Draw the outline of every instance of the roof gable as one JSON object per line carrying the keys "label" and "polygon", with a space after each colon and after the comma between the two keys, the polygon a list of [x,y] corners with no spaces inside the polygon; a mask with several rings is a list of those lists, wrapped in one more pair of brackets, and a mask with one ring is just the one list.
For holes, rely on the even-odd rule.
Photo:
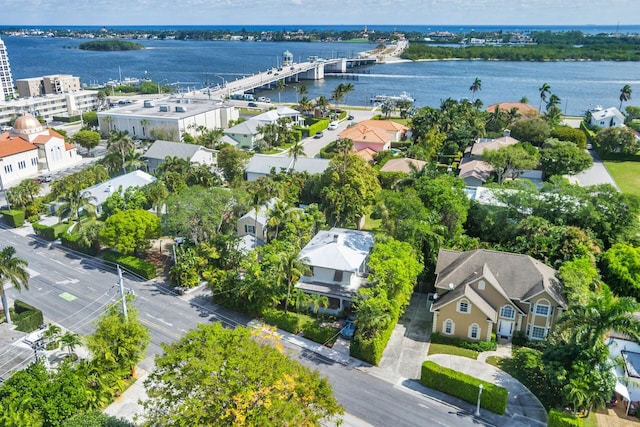
{"label": "roof gable", "polygon": [[31,143],[19,137],[12,136],[8,131],[4,133],[0,134],[0,158],[8,157],[17,154],[25,152],[32,150],[37,150],[37,147]]}
{"label": "roof gable", "polygon": [[370,252],[374,242],[373,241],[373,233],[356,230],[344,229],[334,227],[330,230],[325,230],[318,232],[306,246],[299,252],[299,258],[303,260],[310,266],[331,269],[341,271],[348,271],[353,272],[357,271],[366,259]]}
{"label": "roof gable", "polygon": [[199,145],[174,142],[162,140],[156,140],[143,155],[143,158],[163,160],[168,156],[182,158],[190,161],[198,151],[207,149]]}

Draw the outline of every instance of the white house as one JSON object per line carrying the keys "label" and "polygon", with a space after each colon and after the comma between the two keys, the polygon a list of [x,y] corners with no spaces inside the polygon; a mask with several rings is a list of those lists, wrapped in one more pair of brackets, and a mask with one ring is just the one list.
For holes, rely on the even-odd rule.
{"label": "white house", "polygon": [[238,148],[253,149],[260,140],[262,140],[262,135],[259,129],[267,124],[276,124],[280,118],[290,118],[289,126],[298,125],[303,124],[303,119],[299,111],[286,107],[279,107],[276,109],[270,110],[254,117],[226,130],[224,134],[237,142]]}
{"label": "white house", "polygon": [[100,214],[102,210],[101,207],[103,202],[113,193],[119,191],[123,194],[129,187],[142,187],[156,181],[156,178],[149,174],[139,170],[137,170],[111,179],[95,185],[91,187],[84,189],[83,192],[87,192],[95,199],[90,202],[97,207],[97,213]]}
{"label": "white house", "polygon": [[625,116],[615,107],[611,107],[604,110],[601,106],[598,106],[594,109],[589,111],[590,114],[589,123],[590,126],[597,126],[601,128],[612,127],[619,127],[624,125]]}
{"label": "white house", "polygon": [[149,172],[153,173],[165,160],[167,156],[172,157],[176,157],[184,159],[191,163],[195,163],[208,166],[216,166],[216,153],[212,150],[199,145],[182,143],[162,140],[156,140],[141,157],[146,163]]}
{"label": "white house", "polygon": [[70,167],[80,162],[81,158],[78,154],[75,146],[65,143],[63,136],[52,130],[44,128],[36,118],[30,115],[23,115],[16,120],[11,131],[0,134],[0,189],[16,184],[24,179],[36,176],[39,172],[51,172]]}
{"label": "white house", "polygon": [[325,296],[329,299],[328,313],[337,314],[350,310],[352,301],[359,288],[366,284],[368,270],[367,266],[368,258],[374,244],[373,233],[356,230],[337,228],[318,232],[308,244],[299,252],[299,258],[305,262],[310,268],[311,274],[302,276],[295,287],[307,293]]}
{"label": "white house", "polygon": [[278,200],[274,198],[257,208],[257,214],[255,209],[251,209],[244,215],[238,219],[236,232],[237,236],[242,237],[245,243],[246,249],[251,249],[263,245],[267,238],[267,224],[269,211]]}
{"label": "white house", "polygon": [[246,180],[251,181],[270,175],[272,172],[277,173],[291,171],[302,172],[306,172],[310,174],[315,174],[322,173],[328,168],[330,161],[329,159],[298,157],[294,165],[294,159],[290,156],[278,156],[255,154],[250,160],[245,169],[245,174]]}

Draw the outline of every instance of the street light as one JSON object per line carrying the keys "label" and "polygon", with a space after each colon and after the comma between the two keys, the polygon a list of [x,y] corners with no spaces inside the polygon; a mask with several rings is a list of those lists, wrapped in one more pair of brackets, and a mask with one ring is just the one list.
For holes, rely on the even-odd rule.
{"label": "street light", "polygon": [[480,415],[480,411],[481,397],[483,389],[483,384],[479,384],[479,391],[478,395],[476,411],[475,412],[475,416],[479,417]]}
{"label": "street light", "polygon": [[161,93],[161,85],[162,87],[161,83],[165,81],[169,82],[168,81],[168,79],[162,79],[164,80],[160,80],[158,84],[158,95],[162,94]]}

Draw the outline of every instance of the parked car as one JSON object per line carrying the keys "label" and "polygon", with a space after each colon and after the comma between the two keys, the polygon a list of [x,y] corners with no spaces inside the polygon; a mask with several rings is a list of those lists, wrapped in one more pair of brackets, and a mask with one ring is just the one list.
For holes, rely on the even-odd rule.
{"label": "parked car", "polygon": [[348,120],[354,120],[354,116],[353,115],[349,115],[348,118]]}
{"label": "parked car", "polygon": [[350,315],[345,322],[345,323],[340,332],[341,336],[347,339],[351,339],[354,335],[356,327],[355,321],[355,317],[354,315]]}
{"label": "parked car", "polygon": [[43,174],[45,175],[41,175],[36,178],[35,177],[36,182],[41,183],[48,183],[52,181],[52,176],[48,174]]}
{"label": "parked car", "polygon": [[254,102],[249,102],[248,105],[248,107],[258,107],[258,105]]}
{"label": "parked car", "polygon": [[331,122],[328,127],[329,130],[336,130],[338,127],[338,122]]}
{"label": "parked car", "polygon": [[319,132],[317,132],[314,136],[314,138],[318,139],[323,137],[323,132],[321,131]]}

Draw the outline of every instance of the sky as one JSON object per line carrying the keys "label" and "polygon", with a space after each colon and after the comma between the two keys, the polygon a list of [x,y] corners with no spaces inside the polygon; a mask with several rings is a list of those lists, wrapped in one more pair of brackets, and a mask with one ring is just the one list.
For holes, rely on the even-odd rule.
{"label": "sky", "polygon": [[640,25],[640,0],[607,0],[601,3],[572,0],[0,0],[3,5],[0,24],[4,26],[21,25],[94,25],[98,26],[133,25],[378,25],[607,25]]}

